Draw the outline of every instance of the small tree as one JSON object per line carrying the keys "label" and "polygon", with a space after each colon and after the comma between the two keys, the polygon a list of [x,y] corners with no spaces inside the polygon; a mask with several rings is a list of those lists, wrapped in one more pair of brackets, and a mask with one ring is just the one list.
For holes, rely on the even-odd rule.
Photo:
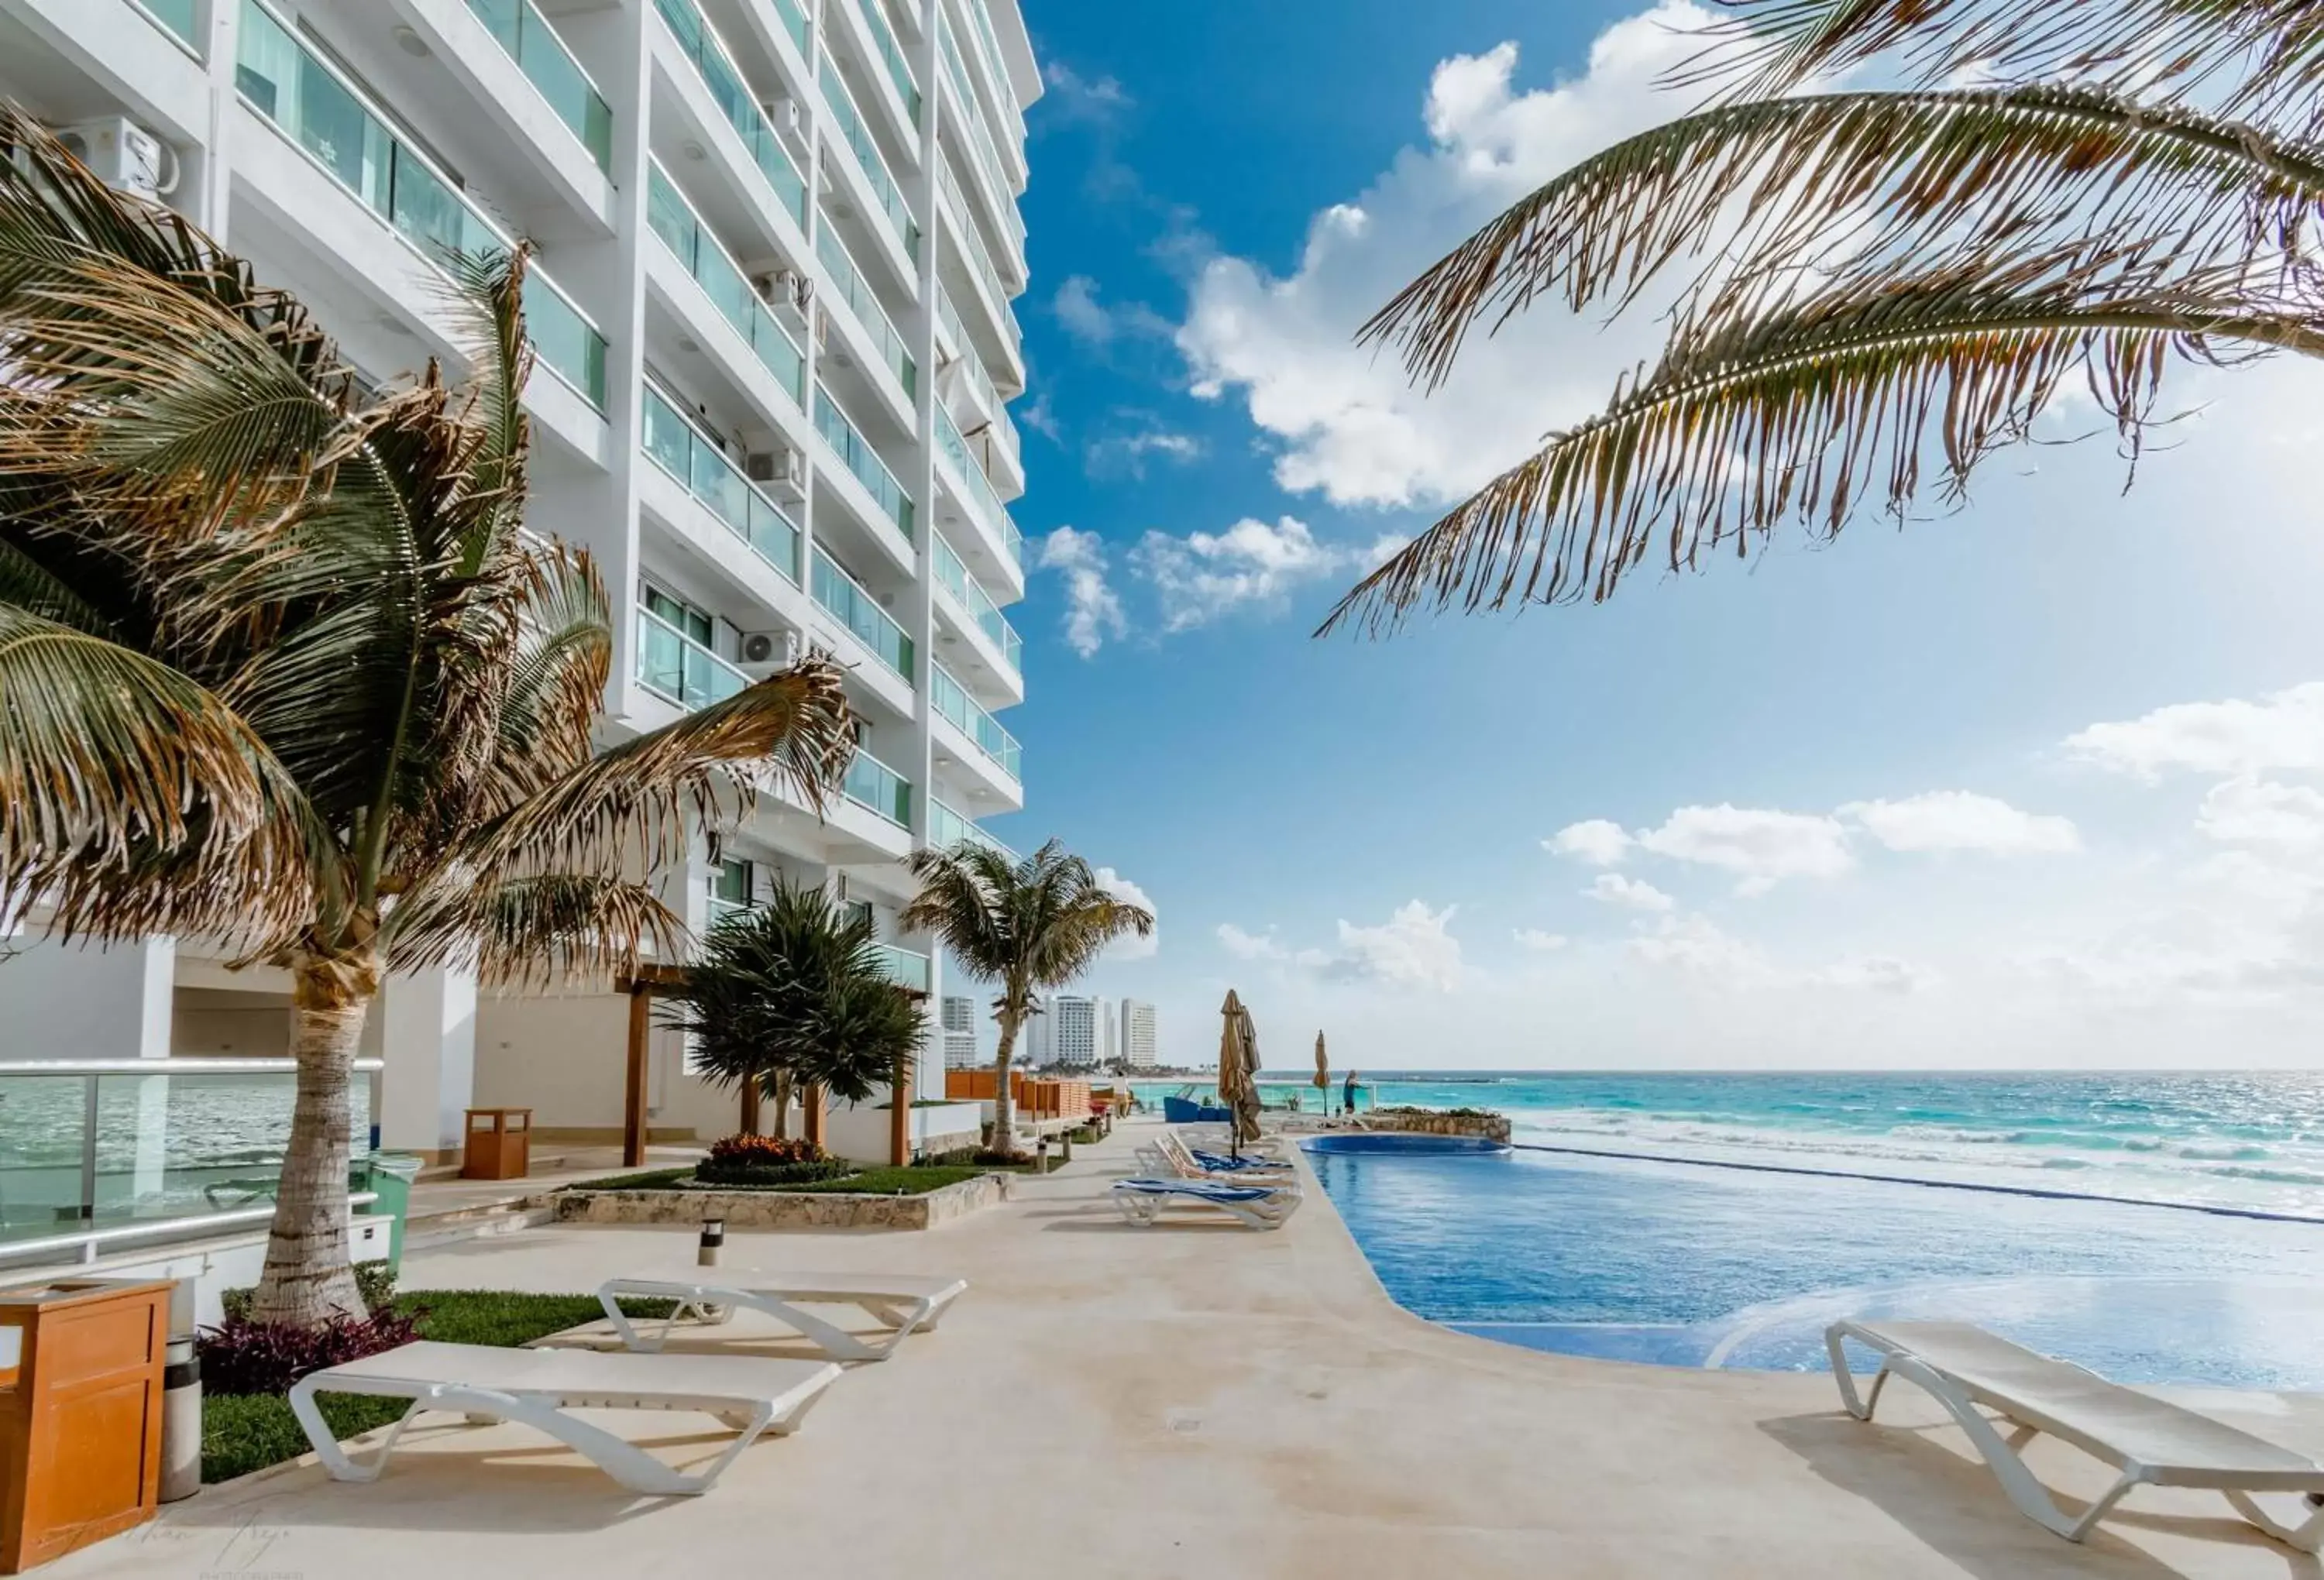
{"label": "small tree", "polygon": [[1022,859],[973,842],[920,851],[910,861],[920,891],[899,918],[905,931],[929,934],[940,941],[955,966],[973,979],[999,984],[994,1010],[999,1027],[993,1148],[1005,1153],[1014,1151],[1010,1072],[1015,1043],[1027,1019],[1039,1012],[1036,995],[1062,988],[1086,971],[1111,942],[1129,934],[1149,936],[1155,924],[1151,912],[1117,898],[1099,884],[1088,863],[1053,841]]}
{"label": "small tree", "polygon": [[795,1085],[814,1084],[849,1102],[862,1102],[922,1044],[927,1018],[925,1006],[890,978],[870,917],[844,912],[822,889],[782,884],[766,904],[730,915],[709,931],[681,988],[666,996],[666,1023],[696,1038],[695,1069],[722,1089],[752,1082],[777,1105],[776,1135],[786,1134],[785,1112]]}

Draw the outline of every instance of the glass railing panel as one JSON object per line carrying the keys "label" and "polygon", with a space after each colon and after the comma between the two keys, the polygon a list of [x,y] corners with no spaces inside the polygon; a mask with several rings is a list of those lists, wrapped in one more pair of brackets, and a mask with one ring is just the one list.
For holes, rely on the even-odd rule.
{"label": "glass railing panel", "polygon": [[973,275],[981,282],[994,304],[1005,334],[1012,345],[1021,344],[1024,336],[1007,289],[1002,283],[973,220],[973,211],[961,189],[948,161],[939,156],[937,165],[941,188],[955,211],[956,219],[967,244],[961,250]]}
{"label": "glass railing panel", "polygon": [[924,994],[931,990],[932,965],[928,956],[885,943],[878,945],[886,976],[891,983],[907,990]]}
{"label": "glass railing panel", "polygon": [[885,463],[820,383],[816,393],[816,427],[849,470],[872,495],[881,510],[909,539],[914,535],[914,503]]}
{"label": "glass railing panel", "polygon": [[903,196],[840,73],[827,51],[819,59],[819,78],[835,122],[909,257],[918,258],[920,234]]}
{"label": "glass railing panel", "polygon": [[908,829],[911,817],[911,783],[859,748],[843,780],[843,792],[847,798],[900,827]]}
{"label": "glass railing panel", "polygon": [[805,407],[805,362],[803,351],[657,163],[650,170],[648,219],[650,227],[795,402]]}
{"label": "glass railing panel", "polygon": [[1021,779],[1019,744],[994,720],[940,664],[932,666],[931,697],[937,712],[971,737],[980,750],[1013,779]]}
{"label": "glass railing panel", "polygon": [[978,845],[999,853],[1013,862],[1018,858],[1012,849],[983,830],[975,822],[941,801],[930,796],[929,843],[938,850],[949,850],[964,842]]}
{"label": "glass railing panel", "polygon": [[808,53],[810,47],[810,25],[806,11],[798,0],[774,0],[774,8],[785,29],[790,35],[803,56]]}
{"label": "glass railing panel", "polygon": [[[439,267],[458,257],[484,258],[509,252],[512,243],[459,189],[392,135],[384,118],[257,0],[244,0],[236,77],[240,96],[308,152],[346,188]],[[539,359],[603,409],[606,393],[604,337],[537,263],[528,270],[525,299],[528,326]]]}
{"label": "glass railing panel", "polygon": [[912,639],[872,596],[819,548],[816,551],[812,593],[820,605],[840,620],[868,649],[911,684],[913,679],[915,650]]}
{"label": "glass railing panel", "polygon": [[768,179],[780,201],[803,228],[807,222],[806,185],[792,158],[767,118],[749,84],[717,34],[690,0],[655,0],[655,7],[688,58],[715,103],[745,145],[755,165]]}
{"label": "glass railing panel", "polygon": [[969,0],[968,6],[977,29],[978,46],[992,82],[995,94],[1015,139],[1021,145],[1028,135],[1020,107],[1017,104],[1013,87],[1002,62],[1002,53],[994,31],[985,0]]}
{"label": "glass railing panel", "polygon": [[939,582],[1001,650],[1010,670],[1021,672],[1021,640],[992,599],[939,532],[934,539],[936,565]]}
{"label": "glass railing panel", "polygon": [[586,147],[602,172],[611,168],[612,111],[582,67],[531,0],[467,0],[468,7],[513,60],[560,118]]}
{"label": "glass railing panel", "polygon": [[691,711],[736,696],[752,683],[746,674],[642,606],[638,611],[638,644],[636,676],[640,684]]}
{"label": "glass railing panel", "polygon": [[858,7],[890,77],[904,102],[912,123],[918,124],[922,113],[922,100],[917,80],[908,65],[881,0],[857,0]]}
{"label": "glass railing panel", "polygon": [[980,464],[971,455],[955,422],[939,403],[935,411],[938,452],[958,474],[973,504],[1015,563],[1022,564],[1022,532],[1017,528]]}
{"label": "glass railing panel", "polygon": [[945,288],[940,280],[936,286],[936,308],[938,321],[951,337],[955,346],[961,348],[964,355],[970,344],[957,309]]}
{"label": "glass railing panel", "polygon": [[917,365],[898,330],[833,226],[826,222],[819,225],[816,244],[818,256],[834,278],[836,288],[859,323],[874,342],[887,365],[895,372],[908,398],[917,397]]}
{"label": "glass railing panel", "polygon": [[761,557],[795,584],[798,582],[799,532],[788,515],[657,390],[648,388],[643,423],[645,453]]}
{"label": "glass railing panel", "polygon": [[139,0],[140,6],[148,15],[199,53],[203,52],[197,31],[196,0]]}

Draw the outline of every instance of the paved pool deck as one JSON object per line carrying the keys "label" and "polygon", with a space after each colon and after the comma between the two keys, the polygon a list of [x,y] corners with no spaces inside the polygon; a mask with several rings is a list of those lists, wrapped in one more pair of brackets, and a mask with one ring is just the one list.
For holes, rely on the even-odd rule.
{"label": "paved pool deck", "polygon": [[[948,1272],[973,1281],[942,1329],[840,1381],[795,1438],[755,1445],[706,1498],[641,1500],[541,1438],[507,1426],[415,1428],[378,1484],[337,1485],[309,1464],[201,1493],[149,1527],[42,1570],[60,1580],[257,1575],[322,1579],[687,1575],[1285,1577],[1519,1576],[2041,1580],[2047,1576],[2319,1576],[2319,1563],[2249,1532],[2215,1496],[2141,1492],[2084,1548],[2053,1539],[2017,1514],[1932,1405],[1901,1387],[1876,1428],[1840,1415],[1828,1378],[1651,1368],[1543,1355],[1438,1329],[1394,1306],[1320,1193],[1283,1231],[1122,1225],[1102,1198],[1142,1127],[1134,1123],[1051,1179],[1021,1180],[1012,1203],[934,1233],[816,1233],[731,1236],[726,1267]],[[564,1226],[448,1245],[410,1259],[407,1286],[585,1291],[610,1274],[691,1268],[694,1238],[682,1231]],[[2324,1451],[2324,1399],[2205,1394],[2311,1452]],[[601,1417],[678,1463],[711,1457],[720,1436],[681,1416]],[[2068,1495],[2088,1496],[2106,1479],[2088,1460],[2037,1444],[2032,1462]]]}

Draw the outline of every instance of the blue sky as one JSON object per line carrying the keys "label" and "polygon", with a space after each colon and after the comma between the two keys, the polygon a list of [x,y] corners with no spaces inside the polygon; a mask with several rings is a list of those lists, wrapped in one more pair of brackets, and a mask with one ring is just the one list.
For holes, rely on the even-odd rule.
{"label": "blue sky", "polygon": [[[1350,345],[1354,329],[1396,287],[1522,190],[1612,139],[1684,108],[1652,86],[1699,12],[1533,0],[1299,0],[1127,6],[1026,0],[1051,88],[1031,113],[1029,393],[1018,406],[1033,488],[1015,510],[1043,568],[1020,610],[1031,697],[1008,721],[1025,743],[1028,812],[992,826],[1024,847],[1055,833],[1149,897],[1162,920],[1157,949],[1102,967],[1096,987],[1159,1003],[1166,1053],[1193,1058],[1214,1044],[1218,997],[1239,986],[1278,1061],[1294,1061],[1319,1027],[1358,1066],[2244,1065],[2324,1062],[2324,546],[2301,500],[2324,384],[2293,366],[2184,378],[2173,393],[2192,412],[2128,491],[2109,439],[2003,456],[1965,509],[1897,530],[1872,522],[1823,549],[1784,539],[1749,564],[1637,582],[1609,606],[1423,621],[1395,640],[1310,639],[1314,623],[1375,556],[1554,428],[1599,407],[1619,371],[1656,346],[1648,314],[1608,326],[1542,308],[1428,401]],[[2070,399],[2052,422],[2061,438],[2092,426]]]}

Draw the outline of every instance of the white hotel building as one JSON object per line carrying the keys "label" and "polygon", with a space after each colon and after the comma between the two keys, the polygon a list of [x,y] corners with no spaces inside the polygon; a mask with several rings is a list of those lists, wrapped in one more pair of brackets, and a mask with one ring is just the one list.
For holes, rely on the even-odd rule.
{"label": "white hotel building", "polygon": [[[1026,483],[1007,405],[1026,381],[1012,298],[1025,289],[1025,106],[1041,83],[1017,0],[0,0],[0,90],[75,137],[115,184],[148,187],[308,303],[362,373],[383,381],[455,354],[441,312],[439,256],[527,237],[538,249],[526,305],[540,364],[525,396],[535,433],[531,527],[591,550],[617,610],[617,657],[602,726],[608,742],[659,726],[813,647],[836,654],[866,729],[844,795],[824,819],[777,800],[665,883],[694,926],[784,878],[829,885],[876,916],[901,980],[942,996],[926,942],[894,932],[913,849],[982,836],[976,820],[1022,807],[1020,751],[1001,717],[1025,696],[1018,636],[1003,611],[1025,592],[1022,545],[1007,507]],[[621,994],[497,998],[455,973],[392,981],[368,1030],[383,1145],[442,1155],[458,1147],[468,1106],[529,1106],[540,1130],[604,1136],[622,1122],[630,1002]],[[0,972],[0,1077],[6,1061],[279,1055],[287,1048],[287,982],[263,969],[235,972],[196,939],[88,952],[19,942]],[[656,1030],[644,1081],[655,1134],[723,1134],[734,1107],[687,1076],[679,1041]],[[921,1089],[941,1095],[941,1033],[933,1030]]]}

